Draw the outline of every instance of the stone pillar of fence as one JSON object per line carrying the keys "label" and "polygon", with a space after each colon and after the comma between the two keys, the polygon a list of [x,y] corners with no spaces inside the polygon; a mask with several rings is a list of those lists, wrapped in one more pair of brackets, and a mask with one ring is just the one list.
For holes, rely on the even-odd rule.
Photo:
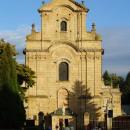
{"label": "stone pillar of fence", "polygon": [[89,125],[89,114],[90,113],[86,112],[84,114],[84,130],[90,130]]}

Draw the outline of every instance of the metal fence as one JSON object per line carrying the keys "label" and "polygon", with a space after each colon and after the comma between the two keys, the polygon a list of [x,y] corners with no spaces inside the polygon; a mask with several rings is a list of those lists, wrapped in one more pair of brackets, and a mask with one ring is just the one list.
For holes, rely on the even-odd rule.
{"label": "metal fence", "polygon": [[[130,120],[120,120],[122,119],[118,120],[113,119],[112,124],[112,130],[130,130]],[[105,121],[106,122],[101,122],[93,120],[91,121],[90,122],[87,130],[107,130],[107,122]]]}

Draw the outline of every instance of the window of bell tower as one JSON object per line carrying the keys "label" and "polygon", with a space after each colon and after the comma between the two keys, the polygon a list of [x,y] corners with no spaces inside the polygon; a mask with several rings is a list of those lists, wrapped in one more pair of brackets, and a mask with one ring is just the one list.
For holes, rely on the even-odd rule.
{"label": "window of bell tower", "polygon": [[66,21],[62,21],[60,27],[61,25],[61,31],[67,31],[67,22]]}

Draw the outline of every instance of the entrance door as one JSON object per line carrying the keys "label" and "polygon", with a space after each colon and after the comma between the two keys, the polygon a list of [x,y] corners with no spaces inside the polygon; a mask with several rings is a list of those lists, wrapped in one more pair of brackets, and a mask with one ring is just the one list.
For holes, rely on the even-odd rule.
{"label": "entrance door", "polygon": [[65,127],[68,127],[69,125],[68,119],[63,120],[65,121]]}
{"label": "entrance door", "polygon": [[63,130],[63,119],[59,119],[59,130]]}

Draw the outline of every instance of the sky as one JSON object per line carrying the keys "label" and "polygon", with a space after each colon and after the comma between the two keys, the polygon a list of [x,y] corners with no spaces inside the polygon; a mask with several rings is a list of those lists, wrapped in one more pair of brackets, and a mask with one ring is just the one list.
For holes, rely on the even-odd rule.
{"label": "sky", "polygon": [[[85,0],[84,3],[90,10],[87,16],[87,20],[86,22],[88,31],[91,30],[91,25],[94,21],[96,24],[97,32],[102,35],[103,43],[102,42],[105,53],[103,57],[103,71],[107,70],[112,73],[116,73],[117,75],[126,76],[126,75],[130,69],[130,0]],[[0,38],[4,38],[6,41],[10,42],[15,45],[16,45],[17,50],[19,53],[19,55],[17,59],[19,63],[23,63],[24,61],[24,56],[22,55],[22,51],[25,46],[25,39],[26,35],[30,33],[32,23],[35,23],[37,30],[40,30],[40,15],[37,10],[41,7],[42,3],[43,0],[1,0],[0,7]],[[46,3],[52,0],[44,0]],[[76,1],[81,3],[81,0]]]}

